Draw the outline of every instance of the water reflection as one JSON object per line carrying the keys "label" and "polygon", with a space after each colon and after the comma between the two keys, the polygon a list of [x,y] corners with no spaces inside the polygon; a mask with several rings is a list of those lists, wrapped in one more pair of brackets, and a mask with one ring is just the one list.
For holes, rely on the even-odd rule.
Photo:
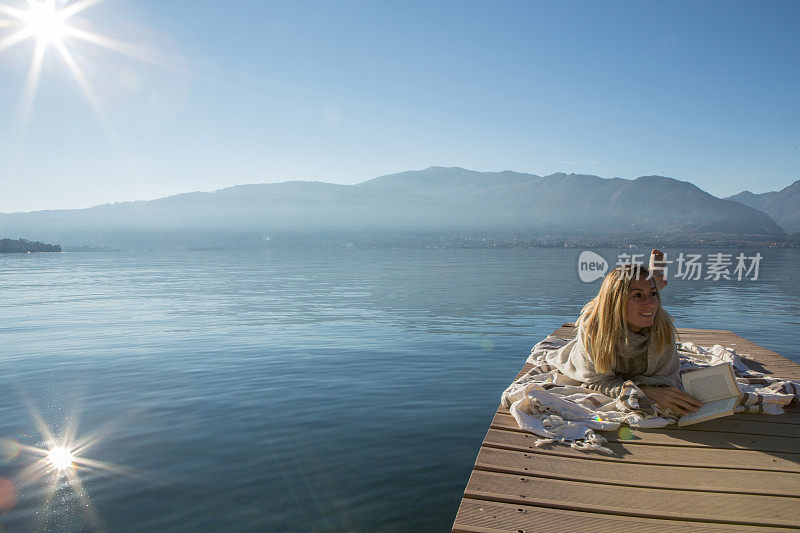
{"label": "water reflection", "polygon": [[[67,254],[0,257],[0,330],[5,344],[0,364],[0,390],[24,389],[52,425],[72,417],[61,408],[74,402],[68,391],[81,390],[81,417],[85,428],[103,428],[109,420],[117,423],[74,459],[101,459],[128,467],[121,472],[75,468],[93,508],[109,529],[336,529],[375,530],[400,525],[407,530],[449,527],[478,449],[502,391],[518,371],[532,345],[565,321],[574,320],[583,304],[596,293],[600,283],[581,284],[576,273],[579,250],[344,250],[327,252],[210,252],[147,254]],[[785,356],[798,357],[795,335],[800,306],[798,251],[765,250],[759,282],[691,282],[671,279],[663,299],[680,327],[730,329]],[[5,520],[18,529],[37,529],[43,495],[17,483],[22,459],[21,444],[48,449],[12,395],[1,407],[0,436],[12,439],[0,451],[0,506],[11,506]],[[46,524],[52,530],[83,530],[91,526],[61,474]],[[67,427],[53,428],[54,442],[61,443]],[[617,252],[597,250],[607,258]]]}

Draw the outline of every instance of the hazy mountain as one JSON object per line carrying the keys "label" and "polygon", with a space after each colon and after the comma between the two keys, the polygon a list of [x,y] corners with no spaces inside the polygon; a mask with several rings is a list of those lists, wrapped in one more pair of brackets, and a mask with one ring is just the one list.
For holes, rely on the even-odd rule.
{"label": "hazy mountain", "polygon": [[622,232],[633,230],[685,233],[690,232],[781,236],[785,233],[769,217],[753,209],[743,209],[735,203],[718,199],[688,182],[657,176],[646,176],[631,180],[617,178],[604,179],[597,176],[560,173],[542,177],[508,171],[496,173],[471,171],[459,168],[432,167],[422,171],[413,171],[376,178],[355,186],[375,190],[401,192],[418,191],[457,204],[466,225],[471,218],[482,218],[484,222],[497,227],[554,231]]}
{"label": "hazy mountain", "polygon": [[470,232],[516,234],[616,234],[647,233],[691,235],[747,235],[765,238],[783,238],[785,233],[768,215],[737,202],[718,199],[688,182],[657,176],[645,176],[633,180],[561,173],[543,177],[513,172],[478,172],[457,168],[432,167],[421,171],[412,171],[375,178],[356,185],[340,185],[318,182],[292,182],[236,186],[209,193],[195,192],[155,200],[102,205],[86,209],[0,214],[0,236],[29,238],[59,242],[66,246],[82,245],[139,246],[225,246],[235,235],[244,236],[236,242],[249,243],[281,235],[381,232],[388,234],[415,232]]}
{"label": "hazy mountain", "polygon": [[746,190],[725,199],[736,201],[767,213],[774,220],[787,232],[800,232],[800,179],[782,190],[758,194]]}

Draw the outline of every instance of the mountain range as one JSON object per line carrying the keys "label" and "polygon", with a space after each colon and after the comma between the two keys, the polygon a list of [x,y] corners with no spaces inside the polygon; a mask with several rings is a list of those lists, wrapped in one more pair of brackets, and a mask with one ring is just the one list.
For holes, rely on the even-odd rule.
{"label": "mountain range", "polygon": [[0,236],[41,240],[69,246],[152,247],[218,247],[261,244],[288,236],[304,239],[338,235],[349,241],[367,235],[453,235],[558,236],[645,235],[678,236],[686,238],[715,237],[762,240],[783,240],[787,233],[756,202],[777,210],[785,220],[797,220],[797,194],[799,181],[787,189],[794,191],[794,200],[784,201],[783,191],[761,195],[745,193],[726,199],[717,198],[687,181],[658,176],[644,176],[632,180],[560,173],[544,176],[514,172],[478,172],[456,167],[434,167],[378,177],[353,185],[303,181],[235,186],[212,192],[192,192],[149,201],[125,202],[79,209],[0,214]]}
{"label": "mountain range", "polygon": [[779,191],[773,191],[759,194],[755,194],[749,191],[744,191],[725,199],[736,201],[767,213],[774,220],[786,231],[790,233],[800,232],[800,179]]}

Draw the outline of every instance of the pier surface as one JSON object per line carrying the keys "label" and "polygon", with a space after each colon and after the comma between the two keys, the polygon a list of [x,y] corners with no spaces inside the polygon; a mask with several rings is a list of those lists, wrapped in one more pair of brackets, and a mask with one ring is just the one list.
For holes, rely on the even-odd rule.
{"label": "pier surface", "polygon": [[[453,532],[466,532],[603,531],[619,528],[645,528],[654,532],[705,531],[786,531],[800,528],[800,410],[794,402],[783,415],[737,414],[682,428],[673,427],[645,430],[622,427],[616,432],[602,432],[615,455],[579,451],[560,444],[539,448],[532,445],[539,437],[520,429],[507,409],[499,407],[482,444],[453,526]],[[680,339],[702,346],[720,345],[733,347],[751,369],[778,377],[800,380],[800,365],[728,331],[678,328]],[[552,334],[567,340],[575,336],[574,324],[566,324]],[[517,377],[528,371],[532,365],[526,364]]]}

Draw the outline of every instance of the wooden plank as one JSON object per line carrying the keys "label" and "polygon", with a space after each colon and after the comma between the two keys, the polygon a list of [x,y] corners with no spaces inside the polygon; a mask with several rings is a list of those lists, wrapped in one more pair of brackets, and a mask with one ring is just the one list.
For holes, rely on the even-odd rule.
{"label": "wooden plank", "polygon": [[563,457],[587,458],[598,461],[617,463],[623,462],[649,465],[686,466],[749,470],[761,470],[779,472],[800,472],[800,458],[798,454],[709,448],[691,448],[652,446],[628,442],[609,442],[606,446],[612,451],[613,455],[597,452],[590,452],[574,449],[568,446],[556,444],[544,447],[536,447],[534,443],[539,437],[527,432],[490,429],[486,436],[483,446]]}
{"label": "wooden plank", "polygon": [[696,467],[655,465],[645,466],[640,464],[622,463],[611,466],[607,463],[583,457],[563,457],[491,448],[481,447],[475,466],[475,469],[527,476],[631,486],[745,494],[755,494],[800,497],[800,472],[773,472]]}
{"label": "wooden plank", "polygon": [[754,368],[751,364],[750,368],[756,371],[771,377],[785,380],[800,381],[800,371],[793,369],[784,369],[766,366]]}
{"label": "wooden plank", "polygon": [[520,371],[517,375],[515,379],[516,380],[520,378],[531,369],[535,365],[533,365],[529,363],[525,363]]}
{"label": "wooden plank", "polygon": [[735,335],[735,333],[730,330],[720,330],[700,328],[690,328],[678,327],[678,332],[682,331],[696,333],[700,334],[717,335]]}
{"label": "wooden plank", "polygon": [[780,363],[776,364],[761,360],[755,361],[744,359],[743,362],[750,370],[761,373],[767,374],[771,377],[778,378],[795,379],[799,369],[792,363]]}
{"label": "wooden plank", "polygon": [[[627,531],[644,530],[650,533],[684,533],[688,531],[695,533],[728,533],[732,530],[730,525],[611,515],[517,504],[513,504],[464,498],[459,508],[453,529],[457,533],[522,533],[538,531],[558,531],[564,533],[584,533],[596,531]],[[736,530],[742,533],[775,532],[787,532],[785,528],[737,525]]]}
{"label": "wooden plank", "polygon": [[755,361],[744,359],[743,361],[748,368],[753,371],[760,372],[762,368],[767,370],[769,372],[762,372],[763,373],[769,373],[773,375],[773,377],[784,377],[793,379],[799,369],[795,363],[788,361],[783,361],[774,363],[769,361],[765,361],[762,359]]}
{"label": "wooden plank", "polygon": [[762,360],[756,361],[744,360],[745,365],[752,371],[763,373],[775,378],[783,378],[795,380],[799,370],[795,364],[773,364],[767,361],[766,362]]}
{"label": "wooden plank", "polygon": [[[610,442],[634,442],[638,444],[649,445],[688,447],[708,447],[726,449],[742,449],[772,452],[800,453],[800,439],[789,437],[784,437],[769,435],[738,434],[733,432],[726,432],[687,430],[682,428],[664,429],[659,430],[631,428],[622,425],[618,430],[599,433]],[[491,428],[525,432],[525,430],[520,429],[516,421],[511,415],[497,412],[491,423]]]}
{"label": "wooden plank", "polygon": [[775,376],[793,379],[800,379],[800,365],[774,352],[756,344],[732,332],[725,332],[721,334],[715,332],[711,333],[701,330],[686,330],[679,328],[679,333],[683,341],[689,341],[701,346],[710,346],[714,344],[718,344],[729,347],[733,347],[742,358],[744,363],[754,370]]}
{"label": "wooden plank", "polygon": [[[681,428],[674,425],[665,427],[664,430],[703,431],[709,431],[742,434],[754,434],[758,435],[800,438],[800,426],[795,419],[799,415],[795,413],[785,413],[781,415],[751,415],[747,418],[736,416],[731,416],[712,420]],[[800,452],[800,440],[797,447]]]}
{"label": "wooden plank", "polygon": [[773,424],[800,424],[800,413],[792,411],[787,411],[781,415],[772,415],[756,414],[738,413],[725,418],[724,419],[762,422],[767,421]]}
{"label": "wooden plank", "polygon": [[[718,434],[725,433],[739,435],[753,435],[781,437],[799,439],[800,435],[800,425],[793,423],[774,423],[770,420],[766,421],[741,420],[725,417],[727,418],[716,419],[685,427],[674,425],[664,427],[663,431],[693,431]],[[784,415],[760,415],[764,418],[777,418]],[[797,452],[800,452],[800,440],[797,441]]]}
{"label": "wooden plank", "polygon": [[[506,409],[499,408],[481,448],[454,525],[454,531],[486,532],[540,530],[579,531],[625,527],[644,527],[657,531],[750,531],[800,528],[800,408],[792,404],[782,416],[739,414],[685,428],[669,427],[652,431],[624,427],[614,432],[605,432],[612,455],[575,449],[563,445],[535,446],[538,436],[520,430]],[[720,345],[733,347],[754,370],[781,377],[800,380],[800,366],[728,330],[678,329],[681,339],[702,346]],[[575,326],[567,323],[552,334],[565,339],[575,338]],[[525,364],[517,377],[528,371],[532,365]]]}
{"label": "wooden plank", "polygon": [[465,490],[465,496],[478,499],[489,499],[515,504],[519,503],[610,514],[655,518],[664,518],[747,525],[767,525],[779,527],[797,528],[800,521],[800,506],[797,499],[792,497],[715,493],[702,498],[692,491],[606,485],[599,486],[592,483],[528,477],[474,470]]}

